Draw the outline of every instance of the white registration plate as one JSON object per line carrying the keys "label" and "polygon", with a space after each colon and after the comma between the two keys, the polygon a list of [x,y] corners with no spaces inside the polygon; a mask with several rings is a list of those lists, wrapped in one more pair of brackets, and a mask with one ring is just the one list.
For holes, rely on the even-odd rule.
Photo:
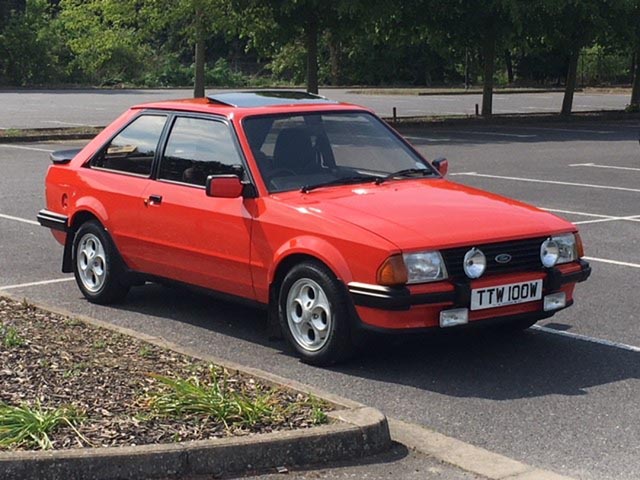
{"label": "white registration plate", "polygon": [[489,287],[473,289],[471,293],[471,310],[479,310],[523,303],[539,300],[542,298],[543,280],[539,280],[529,281]]}

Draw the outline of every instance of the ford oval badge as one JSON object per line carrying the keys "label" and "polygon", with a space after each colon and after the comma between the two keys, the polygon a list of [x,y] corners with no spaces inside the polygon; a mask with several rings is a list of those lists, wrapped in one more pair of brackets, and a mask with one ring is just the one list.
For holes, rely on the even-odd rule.
{"label": "ford oval badge", "polygon": [[495,261],[500,264],[504,264],[508,263],[512,260],[512,256],[509,254],[503,253],[505,254],[500,254],[495,257]]}

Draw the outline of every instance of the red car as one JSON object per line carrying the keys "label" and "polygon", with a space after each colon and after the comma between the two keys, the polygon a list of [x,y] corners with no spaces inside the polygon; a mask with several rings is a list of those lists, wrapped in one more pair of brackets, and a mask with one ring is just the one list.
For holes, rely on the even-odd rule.
{"label": "red car", "polygon": [[46,207],[37,217],[64,247],[62,272],[74,272],[80,289],[88,301],[105,304],[123,299],[131,287],[147,281],[171,281],[197,286],[269,307],[269,317],[305,362],[323,366],[349,357],[359,331],[401,332],[499,322],[509,328],[524,329],[572,304],[575,284],[588,278],[590,272],[575,225],[537,208],[445,180],[446,159],[429,163],[397,133],[368,110],[300,92],[262,91],[220,94],[203,99],[160,102],[132,107],[82,149],[54,153],[46,179]]}

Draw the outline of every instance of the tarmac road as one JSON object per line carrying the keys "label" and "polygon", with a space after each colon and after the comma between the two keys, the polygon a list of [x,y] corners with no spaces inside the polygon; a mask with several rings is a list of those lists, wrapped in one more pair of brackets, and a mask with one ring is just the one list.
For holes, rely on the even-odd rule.
{"label": "tarmac road", "polygon": [[[265,313],[186,291],[150,285],[134,289],[125,303],[114,307],[98,307],[85,302],[71,279],[59,272],[61,249],[46,230],[35,224],[35,213],[43,206],[42,185],[49,150],[65,148],[66,144],[0,145],[0,290],[157,335],[188,347],[309,384],[378,408],[390,417],[433,428],[442,433],[538,467],[586,480],[631,480],[640,478],[640,316],[637,290],[640,285],[640,154],[637,123],[592,123],[581,125],[567,124],[512,126],[436,128],[404,132],[412,142],[432,159],[443,153],[450,159],[450,179],[514,197],[556,212],[579,224],[594,272],[591,279],[577,287],[576,305],[541,323],[544,328],[532,329],[518,336],[457,335],[389,340],[347,365],[325,370],[304,365],[288,354],[282,343],[265,340]],[[370,471],[383,471],[374,465]]]}
{"label": "tarmac road", "polygon": [[[106,126],[132,104],[169,99],[192,97],[192,91],[188,89],[171,89],[151,90],[0,90],[0,129],[21,128],[45,128],[79,126]],[[383,117],[391,117],[395,106],[398,116],[450,115],[474,115],[476,104],[481,105],[481,95],[438,95],[434,96],[398,95],[371,95],[353,94],[349,89],[323,89],[320,93],[332,99],[367,106]],[[560,92],[529,94],[495,94],[493,98],[494,113],[559,113],[564,95]],[[576,93],[574,101],[574,111],[621,110],[629,103],[630,95],[612,95]],[[218,90],[210,89],[207,94],[214,93]]]}

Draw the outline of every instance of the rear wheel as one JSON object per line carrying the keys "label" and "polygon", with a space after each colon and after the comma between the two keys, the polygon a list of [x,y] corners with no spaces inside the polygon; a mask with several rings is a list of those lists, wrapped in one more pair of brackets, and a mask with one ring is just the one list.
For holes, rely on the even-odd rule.
{"label": "rear wheel", "polygon": [[128,292],[129,286],[125,285],[122,280],[124,270],[118,252],[103,227],[97,221],[90,221],[82,224],[75,235],[73,253],[73,265],[76,281],[83,295],[91,302],[99,304],[106,304],[115,302],[124,298]]}
{"label": "rear wheel", "polygon": [[288,341],[305,363],[321,366],[334,364],[349,358],[354,352],[354,347],[351,340],[347,300],[340,284],[331,271],[320,263],[309,261],[296,265],[287,273],[280,288],[278,304],[279,308],[279,318],[282,330]]}

